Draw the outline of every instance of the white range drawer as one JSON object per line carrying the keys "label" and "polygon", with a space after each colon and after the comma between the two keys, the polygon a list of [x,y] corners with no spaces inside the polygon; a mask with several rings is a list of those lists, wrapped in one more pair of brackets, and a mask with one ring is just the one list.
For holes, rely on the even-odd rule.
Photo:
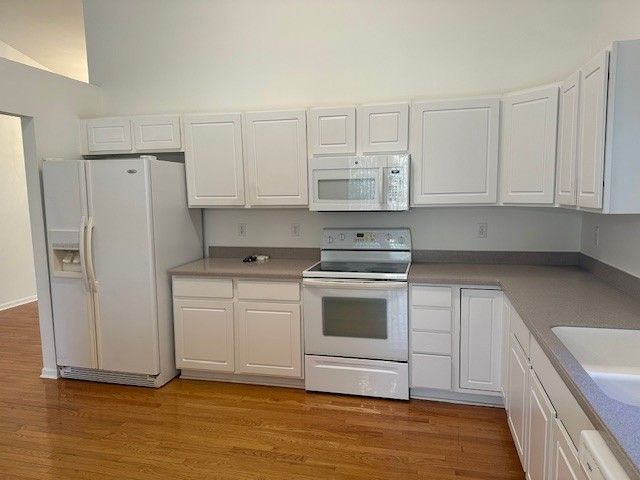
{"label": "white range drawer", "polygon": [[238,298],[242,299],[284,301],[300,301],[300,284],[296,282],[281,282],[238,280],[237,287]]}
{"label": "white range drawer", "polygon": [[222,298],[233,298],[233,285],[231,279],[224,279],[200,277],[173,277],[173,296],[180,297]]}
{"label": "white range drawer", "polygon": [[413,353],[433,354],[450,355],[452,349],[451,334],[447,333],[423,332],[414,332],[411,333],[411,349]]}
{"label": "white range drawer", "polygon": [[412,305],[417,306],[439,307],[450,308],[452,303],[452,292],[450,287],[413,286],[411,290]]}
{"label": "white range drawer", "polygon": [[305,390],[400,399],[409,399],[408,374],[408,367],[406,363],[378,360],[373,360],[309,355],[305,355]]}
{"label": "white range drawer", "polygon": [[428,388],[450,390],[452,387],[452,361],[450,356],[429,355],[419,354],[411,354],[411,386],[417,388]]}
{"label": "white range drawer", "polygon": [[452,317],[450,309],[435,309],[419,307],[411,307],[411,330],[423,330],[447,332],[451,332],[452,322]]}

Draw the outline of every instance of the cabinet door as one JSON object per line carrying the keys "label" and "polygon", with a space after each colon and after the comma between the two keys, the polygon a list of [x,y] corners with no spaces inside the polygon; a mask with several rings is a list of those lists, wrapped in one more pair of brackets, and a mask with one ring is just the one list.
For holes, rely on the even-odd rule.
{"label": "cabinet door", "polygon": [[552,86],[506,95],[503,100],[503,145],[501,163],[501,202],[509,204],[550,204],[554,201],[556,145],[558,104],[558,86]]}
{"label": "cabinet door", "polygon": [[502,323],[502,292],[493,290],[481,290],[461,289],[461,316],[460,387],[469,389],[491,391],[500,391]]}
{"label": "cabinet door", "polygon": [[144,116],[134,117],[132,121],[134,136],[135,150],[141,152],[176,151],[182,149],[182,142],[180,128],[180,119],[178,115],[155,115],[153,116]]}
{"label": "cabinet door", "polygon": [[256,112],[244,114],[244,141],[246,160],[248,203],[258,206],[287,206],[306,205],[308,201],[307,157],[306,148],[306,113],[303,109],[294,111],[266,112]]}
{"label": "cabinet door", "polygon": [[553,466],[549,478],[553,480],[588,480],[580,464],[577,452],[572,442],[561,421],[556,418],[553,422],[554,426],[553,431],[553,447],[552,460]]}
{"label": "cabinet door", "polygon": [[87,153],[124,153],[132,151],[131,125],[129,119],[124,117],[111,117],[109,118],[98,118],[85,120],[81,122],[81,128],[86,128],[86,149]]}
{"label": "cabinet door", "polygon": [[302,346],[300,304],[239,302],[237,312],[237,373],[271,375],[276,376],[302,378]]}
{"label": "cabinet door", "polygon": [[520,460],[524,470],[526,471],[526,461],[525,457],[526,449],[526,423],[528,415],[528,391],[529,365],[526,357],[515,337],[511,335],[510,342],[509,363],[508,422]]}
{"label": "cabinet door", "polygon": [[354,105],[349,107],[321,108],[311,108],[309,112],[310,116],[309,121],[309,142],[311,155],[339,154],[353,154],[356,150],[356,113]]}
{"label": "cabinet door", "polygon": [[508,411],[508,394],[509,388],[508,384],[509,376],[510,326],[510,322],[512,307],[506,296],[503,296],[502,313],[502,320],[501,333],[502,337],[501,344],[501,377],[502,393],[505,407]]}
{"label": "cabinet door", "polygon": [[411,139],[412,151],[412,188],[414,205],[495,203],[497,199],[498,156],[499,138],[499,98],[478,98],[453,101],[423,102],[412,105]]}
{"label": "cabinet door", "polygon": [[527,461],[526,476],[527,480],[546,480],[550,478],[549,473],[552,466],[551,456],[553,452],[552,444],[553,440],[553,429],[556,412],[534,371],[529,369],[529,406],[527,444]]}
{"label": "cabinet door", "polygon": [[234,372],[234,323],[233,302],[201,299],[184,299],[174,298],[174,316],[176,363],[178,368],[183,368],[222,372]]}
{"label": "cabinet door", "polygon": [[245,205],[241,119],[241,115],[237,113],[221,114],[187,115],[183,118],[185,140],[185,161],[189,207],[205,206],[222,206]]}
{"label": "cabinet door", "polygon": [[604,51],[593,59],[580,70],[580,78],[581,86],[579,111],[578,164],[578,185],[577,202],[580,207],[584,207],[598,209],[602,208],[606,117],[609,51]]}
{"label": "cabinet door", "polygon": [[405,103],[392,104],[364,105],[358,107],[358,138],[360,149],[364,154],[391,152],[405,152],[408,147],[409,105]]}
{"label": "cabinet door", "polygon": [[577,71],[565,81],[560,89],[559,110],[557,177],[556,197],[558,204],[566,206],[576,206],[576,200],[578,127],[578,121],[580,90],[580,75]]}

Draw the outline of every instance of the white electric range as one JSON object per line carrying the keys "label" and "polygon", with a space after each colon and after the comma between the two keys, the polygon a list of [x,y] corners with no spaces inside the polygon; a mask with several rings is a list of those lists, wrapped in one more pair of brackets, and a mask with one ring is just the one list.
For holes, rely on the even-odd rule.
{"label": "white electric range", "polygon": [[305,386],[309,390],[403,399],[408,399],[408,273],[411,261],[411,237],[409,229],[348,229],[327,229],[323,231],[321,260],[303,273],[305,341]]}

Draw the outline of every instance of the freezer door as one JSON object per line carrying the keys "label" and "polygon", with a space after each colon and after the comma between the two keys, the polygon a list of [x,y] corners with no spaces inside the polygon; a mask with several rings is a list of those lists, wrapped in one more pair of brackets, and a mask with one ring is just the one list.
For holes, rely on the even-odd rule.
{"label": "freezer door", "polygon": [[51,285],[54,330],[57,364],[63,366],[97,368],[97,356],[92,297],[84,272],[84,262],[79,265],[80,269],[68,271],[61,261],[66,256],[75,254],[79,255],[84,246],[82,241],[86,232],[84,225],[87,213],[87,204],[84,160],[47,160],[43,166],[43,184]]}
{"label": "freezer door", "polygon": [[159,373],[158,335],[153,232],[151,204],[150,166],[148,159],[113,159],[87,162],[87,176],[89,207],[88,255],[93,260],[90,264],[90,277],[94,277],[94,299],[96,320],[99,367],[104,370],[155,375]]}

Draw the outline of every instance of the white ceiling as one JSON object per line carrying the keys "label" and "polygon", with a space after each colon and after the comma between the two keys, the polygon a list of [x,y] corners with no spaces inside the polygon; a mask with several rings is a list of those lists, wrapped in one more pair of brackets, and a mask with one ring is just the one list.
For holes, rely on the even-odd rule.
{"label": "white ceiling", "polygon": [[0,40],[55,73],[86,82],[88,81],[88,74],[82,0],[0,0]]}

